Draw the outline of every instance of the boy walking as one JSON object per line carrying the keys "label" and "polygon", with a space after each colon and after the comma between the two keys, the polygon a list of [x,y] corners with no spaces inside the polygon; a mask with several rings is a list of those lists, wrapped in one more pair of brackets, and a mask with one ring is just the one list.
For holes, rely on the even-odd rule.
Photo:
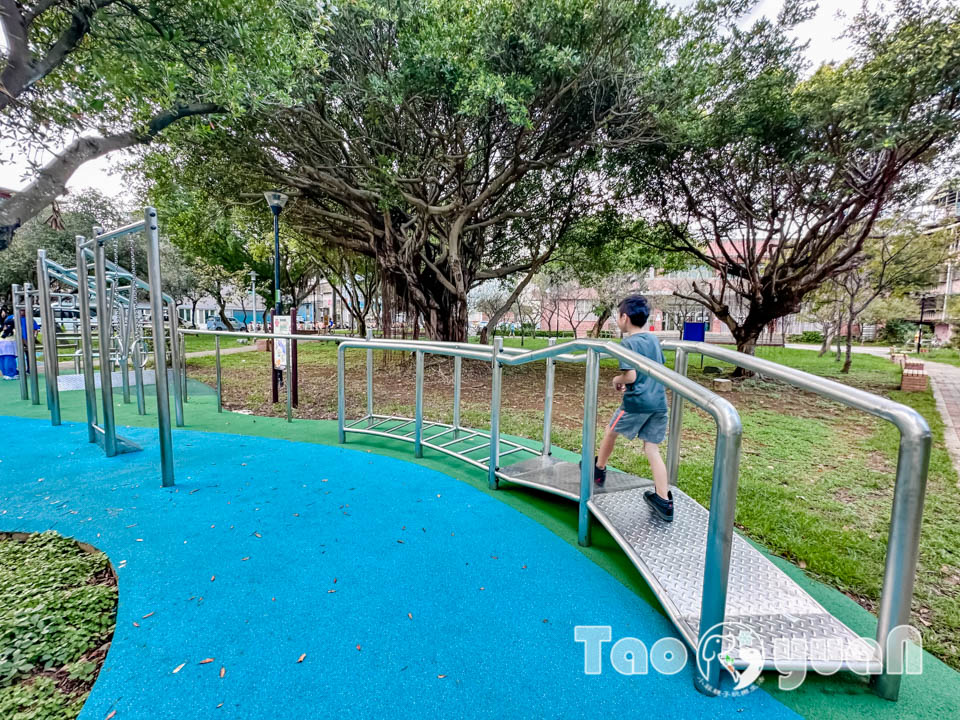
{"label": "boy walking", "polygon": [[[673,498],[668,486],[667,470],[658,448],[665,436],[667,425],[667,410],[665,390],[661,382],[640,374],[621,361],[622,373],[613,378],[614,388],[623,394],[623,399],[607,428],[600,444],[595,462],[594,481],[599,487],[604,484],[606,477],[606,464],[613,451],[618,433],[628,439],[640,438],[652,472],[655,489],[644,492],[644,498],[658,516],[669,523],[674,517]],[[647,301],[642,295],[630,295],[619,304],[618,326],[622,334],[622,346],[638,354],[663,364],[664,359],[659,340],[656,336],[642,330],[651,312]]]}

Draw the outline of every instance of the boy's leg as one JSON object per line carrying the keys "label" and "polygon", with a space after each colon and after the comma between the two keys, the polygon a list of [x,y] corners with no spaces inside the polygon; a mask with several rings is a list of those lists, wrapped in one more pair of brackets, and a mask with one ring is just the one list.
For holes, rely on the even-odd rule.
{"label": "boy's leg", "polygon": [[608,426],[606,429],[600,444],[598,448],[596,464],[597,468],[605,469],[607,463],[614,449],[617,437],[617,433],[613,429]]}
{"label": "boy's leg", "polygon": [[667,501],[669,488],[668,483],[667,470],[659,450],[659,445],[648,441],[644,441],[644,451],[650,465],[657,494],[663,499]]}

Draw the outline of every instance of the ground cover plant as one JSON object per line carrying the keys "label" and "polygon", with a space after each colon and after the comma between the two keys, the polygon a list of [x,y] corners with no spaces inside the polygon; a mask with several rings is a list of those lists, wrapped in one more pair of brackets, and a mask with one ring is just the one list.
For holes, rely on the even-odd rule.
{"label": "ground cover plant", "polygon": [[51,531],[40,534],[0,536],[0,717],[10,720],[72,720],[77,717],[103,663],[114,631],[117,601],[116,579],[106,556]]}

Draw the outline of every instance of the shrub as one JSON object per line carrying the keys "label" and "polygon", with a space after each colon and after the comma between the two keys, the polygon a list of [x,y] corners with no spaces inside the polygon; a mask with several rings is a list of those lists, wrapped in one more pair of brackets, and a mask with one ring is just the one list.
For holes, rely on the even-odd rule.
{"label": "shrub", "polygon": [[917,325],[906,320],[900,319],[887,321],[884,327],[880,333],[880,339],[891,344],[898,345],[903,345],[912,340],[915,335],[917,329]]}
{"label": "shrub", "polygon": [[790,335],[788,341],[807,344],[821,344],[823,341],[823,335],[820,331],[808,330],[798,334]]}

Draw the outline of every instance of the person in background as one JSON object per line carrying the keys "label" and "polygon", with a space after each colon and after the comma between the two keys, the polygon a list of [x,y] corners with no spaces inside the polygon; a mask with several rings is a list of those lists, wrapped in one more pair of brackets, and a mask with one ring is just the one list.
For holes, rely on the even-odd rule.
{"label": "person in background", "polygon": [[6,314],[0,326],[0,374],[4,380],[12,380],[16,379],[18,375],[16,355],[16,339],[14,319],[12,315]]}

